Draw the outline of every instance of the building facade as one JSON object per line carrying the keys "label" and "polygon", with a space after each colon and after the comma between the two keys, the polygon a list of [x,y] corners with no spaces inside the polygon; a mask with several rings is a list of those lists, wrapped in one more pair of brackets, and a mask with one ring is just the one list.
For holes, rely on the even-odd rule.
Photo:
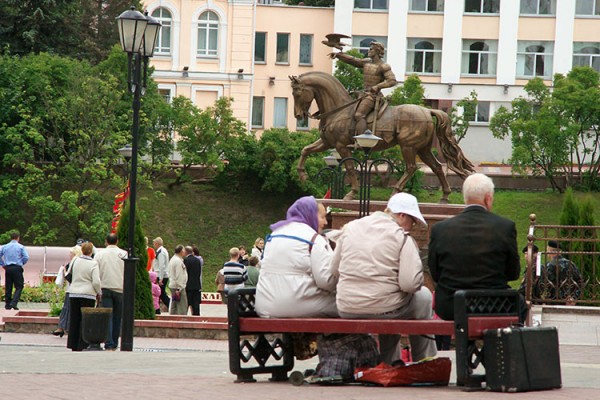
{"label": "building facade", "polygon": [[257,132],[274,127],[302,130],[318,126],[316,121],[295,121],[289,76],[314,70],[333,72],[334,64],[326,55],[333,50],[320,43],[328,33],[336,32],[351,36],[347,41],[354,48],[365,50],[374,39],[386,46],[386,60],[391,66],[399,82],[415,73],[423,82],[428,105],[446,110],[475,90],[479,101],[476,118],[461,145],[467,157],[476,162],[506,162],[511,154],[511,141],[495,139],[488,128],[490,118],[500,106],[509,107],[513,99],[524,94],[523,87],[532,77],[540,77],[551,87],[554,73],[568,73],[573,66],[587,65],[600,71],[600,0],[335,0],[335,7],[325,8],[284,5],[275,0],[157,0],[145,2],[148,12],[163,23],[156,54],[152,61],[155,71],[154,77],[166,98],[181,95],[191,98],[200,108],[212,104],[218,96],[232,96],[235,116],[246,123],[249,129]]}

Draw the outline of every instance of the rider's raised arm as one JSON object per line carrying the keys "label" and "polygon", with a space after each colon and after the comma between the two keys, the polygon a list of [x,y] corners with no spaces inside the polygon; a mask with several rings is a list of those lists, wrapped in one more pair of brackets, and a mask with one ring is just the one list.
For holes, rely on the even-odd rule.
{"label": "rider's raised arm", "polygon": [[366,59],[354,57],[345,53],[341,52],[337,52],[339,53],[331,53],[331,58],[336,58],[346,63],[354,66],[358,68],[363,68],[364,62],[365,64]]}

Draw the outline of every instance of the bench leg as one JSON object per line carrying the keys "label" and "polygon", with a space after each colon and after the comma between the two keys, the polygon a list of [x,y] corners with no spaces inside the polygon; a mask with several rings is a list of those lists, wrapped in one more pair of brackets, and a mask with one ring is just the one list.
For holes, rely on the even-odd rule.
{"label": "bench leg", "polygon": [[278,382],[287,381],[288,379],[287,371],[283,370],[276,370],[278,371],[273,371],[272,374],[271,378],[269,380],[274,382]]}
{"label": "bench leg", "polygon": [[469,340],[457,340],[456,347],[457,382],[457,386],[463,386],[465,391],[473,391],[482,390],[482,384],[485,380],[485,375],[478,374],[474,374],[473,371],[481,362],[481,351],[476,345],[475,341]]}
{"label": "bench leg", "polygon": [[237,379],[233,382],[238,383],[251,383],[256,382],[256,379],[253,378],[253,374],[252,373],[244,372],[243,371],[237,374]]}

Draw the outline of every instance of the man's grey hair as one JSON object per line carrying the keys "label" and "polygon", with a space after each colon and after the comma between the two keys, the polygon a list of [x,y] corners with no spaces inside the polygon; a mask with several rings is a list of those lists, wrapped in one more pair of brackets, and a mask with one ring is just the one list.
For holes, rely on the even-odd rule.
{"label": "man's grey hair", "polygon": [[466,204],[474,202],[482,202],[487,194],[494,195],[494,184],[491,178],[483,174],[479,173],[475,173],[467,177],[463,185],[463,197]]}

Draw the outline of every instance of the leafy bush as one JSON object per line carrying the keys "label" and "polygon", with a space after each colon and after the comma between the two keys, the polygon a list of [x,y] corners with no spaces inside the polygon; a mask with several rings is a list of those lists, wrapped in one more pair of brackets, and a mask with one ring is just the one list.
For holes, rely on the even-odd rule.
{"label": "leafy bush", "polygon": [[[228,161],[223,170],[217,176],[214,183],[221,187],[231,188],[250,185],[260,188],[261,192],[272,193],[287,193],[298,194],[311,192],[312,187],[311,183],[301,183],[296,172],[296,166],[303,148],[318,139],[318,132],[314,130],[307,132],[290,132],[286,129],[275,128],[263,132],[261,138],[257,140],[249,136],[244,136],[231,138],[225,149],[224,155]],[[316,154],[307,160],[306,168],[310,177],[324,164],[320,160],[324,154]]]}

